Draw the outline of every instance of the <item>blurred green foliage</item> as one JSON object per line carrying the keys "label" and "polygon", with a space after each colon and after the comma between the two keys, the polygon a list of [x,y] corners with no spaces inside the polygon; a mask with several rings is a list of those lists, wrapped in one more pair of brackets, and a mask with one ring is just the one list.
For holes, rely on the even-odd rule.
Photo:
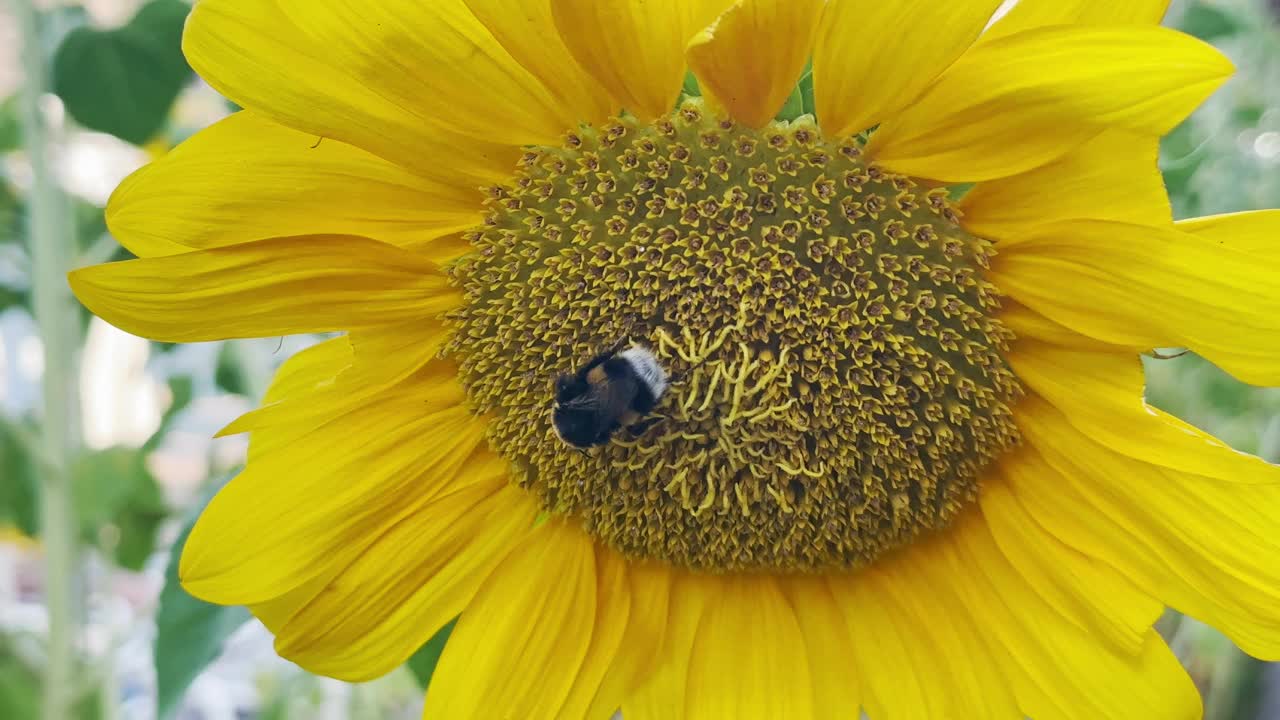
{"label": "blurred green foliage", "polygon": [[1245,27],[1241,19],[1224,9],[1206,2],[1196,2],[1187,7],[1178,21],[1179,29],[1208,42],[1238,33]]}
{"label": "blurred green foliage", "polygon": [[0,155],[17,149],[21,143],[21,131],[18,121],[16,104],[17,100],[16,95],[0,101]]}
{"label": "blurred green foliage", "polygon": [[[171,402],[156,432],[140,447],[116,447],[80,453],[71,464],[81,542],[104,551],[121,568],[138,571],[154,552],[157,532],[170,512],[154,477],[146,465],[147,455],[159,445],[173,420],[192,399],[191,379],[186,376],[170,380]],[[33,421],[0,418],[0,468],[4,468],[4,483],[0,485],[0,525],[8,522],[28,536],[39,534],[38,494],[39,490],[39,457],[36,445],[38,428]]]}
{"label": "blurred green foliage", "polygon": [[121,568],[139,572],[154,550],[156,534],[161,523],[169,514],[156,481],[146,466],[146,455],[135,448],[113,447],[105,450],[81,453],[71,468],[77,515],[80,522],[81,541],[88,546],[98,545]]}
{"label": "blurred green foliage", "polygon": [[181,34],[190,6],[180,0],[153,0],[142,7],[132,19],[122,27],[105,31],[83,26],[71,31],[60,44],[54,57],[54,89],[73,118],[86,128],[109,133],[134,144],[142,144],[153,138],[166,122],[169,110],[192,74],[181,52]]}
{"label": "blurred green foliage", "polygon": [[36,429],[33,423],[0,418],[0,469],[3,473],[3,480],[0,484],[0,527],[8,523],[27,536],[34,536],[38,529],[38,497],[39,491],[35,452]]}
{"label": "blurred green foliage", "polygon": [[1277,25],[1276,12],[1263,0],[1182,1],[1173,4],[1168,23],[1219,47],[1230,56],[1238,69],[1234,77],[1187,120],[1166,137],[1163,143],[1161,165],[1177,218],[1278,206],[1280,197],[1280,89],[1280,30]]}
{"label": "blurred green foliage", "polygon": [[[36,644],[33,637],[11,638],[0,633],[0,718],[7,720],[33,720],[40,716],[40,674],[31,658],[25,656],[40,651],[36,647],[32,653],[25,653],[18,646],[24,640],[28,646]],[[75,705],[75,720],[101,720],[102,699],[97,693],[95,688],[90,689],[94,691],[83,694]]]}
{"label": "blurred green foliage", "polygon": [[195,598],[185,591],[179,582],[178,565],[181,552],[199,514],[223,483],[215,483],[207,489],[202,501],[187,513],[182,531],[174,544],[165,573],[165,581],[156,616],[157,631],[154,654],[157,677],[157,715],[160,720],[166,720],[174,715],[187,688],[199,673],[219,655],[226,637],[250,619],[249,611],[243,607],[214,605]]}

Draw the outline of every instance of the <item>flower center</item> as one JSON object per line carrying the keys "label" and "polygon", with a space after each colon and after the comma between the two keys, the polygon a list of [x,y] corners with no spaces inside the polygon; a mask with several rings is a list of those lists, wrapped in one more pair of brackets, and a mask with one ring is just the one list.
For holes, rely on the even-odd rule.
{"label": "flower center", "polygon": [[[486,223],[468,234],[474,250],[451,269],[466,298],[448,351],[460,360],[460,376],[477,411],[491,415],[490,443],[512,463],[515,480],[539,497],[548,511],[577,517],[587,531],[626,554],[707,570],[855,568],[948,522],[976,497],[983,467],[1018,440],[1010,408],[1021,388],[1001,355],[1012,335],[994,316],[1000,293],[982,277],[993,248],[961,230],[944,189],[931,189],[861,162],[857,139],[830,142],[808,117],[752,131],[715,117],[695,98],[650,126],[626,117],[569,134],[563,147],[531,150],[509,185],[490,188]],[[654,411],[601,446],[582,453],[559,439],[551,423],[554,381],[603,352],[633,344],[648,346],[673,380]]]}

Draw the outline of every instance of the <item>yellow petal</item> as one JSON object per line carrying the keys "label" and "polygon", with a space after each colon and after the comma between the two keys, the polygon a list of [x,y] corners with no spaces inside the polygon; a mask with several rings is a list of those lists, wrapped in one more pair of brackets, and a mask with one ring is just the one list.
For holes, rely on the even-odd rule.
{"label": "yellow petal", "polygon": [[[348,337],[340,336],[317,344],[295,354],[280,366],[262,398],[264,407],[312,408],[311,398],[323,395],[339,374],[349,367],[351,360],[351,349]],[[250,438],[247,455],[250,461],[265,451],[293,442],[312,427],[321,423],[323,419],[318,420],[292,433],[256,434]],[[261,408],[245,414],[216,433],[214,437],[222,437],[258,428],[255,420],[264,412]],[[330,408],[321,408],[315,415],[321,418],[332,418],[336,414],[323,415]]]}
{"label": "yellow petal", "polygon": [[597,572],[593,542],[581,529],[556,519],[542,524],[493,571],[462,615],[451,636],[428,689],[424,718],[482,718],[499,708],[530,718],[556,718],[590,645],[597,604]]}
{"label": "yellow petal", "polygon": [[853,650],[853,669],[857,676],[862,707],[871,718],[900,718],[911,720],[942,717],[941,711],[948,703],[940,685],[927,675],[931,665],[926,644],[911,622],[896,613],[895,597],[891,595],[889,576],[874,566],[856,574],[832,576],[828,578],[833,597],[844,617]]}
{"label": "yellow petal", "polygon": [[1046,165],[1024,173],[977,184],[959,202],[964,225],[970,232],[988,239],[1001,241],[1001,247],[1018,241],[1030,228],[1063,220],[1093,218],[1154,225],[1168,225],[1172,220],[1171,208],[1157,161],[1158,139],[1122,130],[1109,130]]}
{"label": "yellow petal", "polygon": [[687,687],[691,655],[700,623],[723,589],[724,578],[682,572],[673,574],[667,618],[659,663],[636,690],[623,701],[622,715],[629,720],[668,720],[685,706],[686,692],[696,692],[695,688]]}
{"label": "yellow petal", "polygon": [[[278,1],[202,0],[191,10],[182,44],[190,65],[215,88],[240,105],[299,131],[348,143],[430,177],[446,180],[459,174],[509,172],[519,154],[519,143],[550,140],[569,126],[552,113],[546,93],[504,53],[474,19],[457,18],[457,0],[427,3],[341,3],[337,0],[299,3],[296,10],[315,15],[304,30]],[[353,21],[335,28],[342,12],[357,13]],[[403,13],[396,22],[379,22],[396,9]],[[325,36],[326,29],[340,31],[337,37]]]}
{"label": "yellow petal", "polygon": [[436,316],[458,305],[460,295],[437,266],[419,255],[379,242],[355,236],[300,236],[247,242],[210,250],[99,265],[71,272],[69,282],[78,299],[96,315],[124,330],[159,341],[184,342],[269,336],[363,328],[414,318]]}
{"label": "yellow petal", "polygon": [[[414,377],[400,380],[388,377],[366,363],[343,370],[340,383],[337,379],[321,385],[312,392],[301,394],[248,413],[219,431],[218,437],[249,431],[248,458],[250,462],[266,454],[288,450],[291,446],[306,441],[307,436],[317,427],[338,420],[367,406],[410,395],[419,399],[419,411],[435,412],[465,403],[465,394],[456,376],[457,366],[451,361],[437,359],[425,364]],[[361,378],[369,378],[367,386],[358,385]],[[416,360],[422,358],[416,352],[408,357]],[[428,341],[423,347],[439,347]],[[393,371],[399,364],[389,363]]]}
{"label": "yellow petal", "polygon": [[[414,328],[415,332],[403,325],[388,327],[401,332],[395,333],[380,327],[375,337],[364,339],[362,333],[354,333],[347,338],[355,347],[350,364],[330,382],[323,383],[311,391],[286,398],[264,409],[286,408],[286,413],[271,417],[275,422],[253,427],[253,431],[299,424],[309,429],[331,422],[340,421],[348,414],[360,411],[369,406],[406,401],[416,402],[419,412],[439,412],[458,408],[466,403],[466,396],[457,376],[457,364],[451,359],[428,357],[428,353],[437,351],[447,337],[440,333],[440,324],[421,323],[433,329]],[[389,348],[403,344],[403,350],[377,364],[361,353],[372,348]],[[305,408],[308,403],[319,407],[315,409]],[[411,338],[407,342],[395,338]]]}
{"label": "yellow petal", "polygon": [[385,0],[373,4],[356,0],[274,0],[300,33],[318,48],[326,48],[335,62],[349,75],[433,125],[461,134],[524,143],[553,141],[577,122],[573,108],[561,107],[553,96],[509,54],[468,8],[464,0]]}
{"label": "yellow petal", "polygon": [[1179,230],[1225,247],[1271,259],[1280,258],[1280,209],[1271,209],[1194,218],[1180,221],[1175,224]]}
{"label": "yellow petal", "polygon": [[452,361],[437,360],[436,356],[448,336],[442,320],[416,320],[359,331],[341,339],[347,346],[342,366],[338,372],[285,397],[274,397],[269,393],[261,407],[242,416],[221,430],[218,437],[253,431],[261,431],[287,425],[297,434],[361,405],[417,373],[430,362],[434,365],[414,383],[430,383],[432,387],[422,389],[424,394],[430,393],[433,407],[462,403],[462,387],[455,382],[456,367]]}
{"label": "yellow petal", "polygon": [[311,672],[354,682],[376,678],[398,667],[447,622],[464,611],[485,579],[532,529],[537,510],[536,502],[525,492],[500,480],[473,484],[438,499],[389,528],[328,583],[305,607],[293,614],[277,634],[276,651]]}
{"label": "yellow petal", "polygon": [[1061,156],[1108,128],[1120,128],[1150,135],[1162,135],[1183,119],[1233,72],[1233,66],[1218,50],[1198,40],[1164,28],[1057,26],[1033,30],[976,46],[953,64],[918,99],[898,115],[885,121],[871,138],[867,155],[893,171],[943,181],[982,181],[1025,172]]}
{"label": "yellow petal", "polygon": [[423,244],[442,236],[480,223],[481,198],[478,179],[459,174],[454,183],[423,179],[364,151],[335,140],[323,141],[246,112],[239,112],[201,131],[155,162],[128,177],[114,192],[106,209],[107,224],[119,242],[140,257],[167,255],[273,237],[313,234],[360,234],[398,245]]}
{"label": "yellow petal", "polygon": [[553,18],[565,45],[585,70],[610,93],[616,104],[646,122],[670,111],[678,97],[685,73],[684,48],[690,38],[708,24],[732,0],[551,0]]}
{"label": "yellow petal", "polygon": [[855,718],[859,712],[858,677],[853,665],[852,644],[844,618],[827,584],[822,578],[802,576],[789,576],[778,579],[799,621],[807,656],[813,690],[813,707],[820,711],[821,717],[842,718]]}
{"label": "yellow petal", "polygon": [[668,613],[671,600],[672,570],[663,564],[628,560],[627,565],[630,606],[625,633],[620,644],[625,651],[617,654],[600,682],[585,718],[610,717],[621,705],[655,670],[660,660],[669,621]]}
{"label": "yellow petal", "polygon": [[1143,399],[1145,383],[1142,365],[1135,355],[1053,347],[1042,343],[1019,342],[1007,358],[1015,372],[1028,388],[1060,410],[1076,429],[1113,451],[1137,460],[1219,481],[1241,483],[1280,484],[1280,467],[1235,450],[1213,437],[1176,418],[1146,404]]}
{"label": "yellow petal", "polygon": [[1280,257],[1264,258],[1169,229],[1099,221],[1076,221],[1041,227],[997,257],[990,277],[1007,295],[1067,327],[1100,340],[1129,347],[1188,347],[1246,382],[1264,385],[1280,385],[1280,285]]}
{"label": "yellow petal", "polygon": [[1012,689],[1023,716],[1046,720],[1159,718],[1199,720],[1201,708],[1197,690],[1173,654],[1154,631],[1148,630],[1138,655],[1115,651],[1066,617],[1006,559],[980,516],[970,515],[962,519],[949,541],[933,548],[944,566],[930,576],[924,592],[938,595],[939,601],[981,628],[983,641],[990,653],[977,661],[987,666]]}
{"label": "yellow petal", "polygon": [[[605,677],[616,662],[628,662],[619,656],[635,653],[644,654],[644,646],[629,646],[625,644],[631,611],[644,614],[644,609],[633,606],[626,559],[612,549],[604,546],[596,546],[597,569],[596,614],[589,648],[566,699],[558,714],[563,717],[608,717],[621,705],[622,694],[614,695],[611,700],[602,698],[601,702],[609,706],[594,713],[589,711]],[[654,654],[660,646],[660,637],[655,645],[652,637],[640,639],[651,646]]]}
{"label": "yellow petal", "polygon": [[1110,566],[1064,545],[1037,523],[1017,501],[1011,490],[1002,482],[991,482],[984,486],[980,499],[982,511],[994,541],[1009,563],[1036,593],[1059,614],[1084,631],[1105,640],[1121,653],[1133,655],[1141,654],[1149,630],[1164,610],[1163,604],[1133,585],[1131,581]]}
{"label": "yellow petal", "polygon": [[[1022,716],[1003,678],[984,660],[983,630],[929,589],[945,575],[931,569],[939,564],[928,546],[893,556],[892,561],[849,577],[830,581],[846,614],[863,689],[864,707],[871,718],[964,718],[1013,720]],[[875,655],[882,652],[887,664],[876,666]]]}
{"label": "yellow petal", "polygon": [[1247,652],[1270,661],[1280,657],[1280,624],[1273,610],[1280,605],[1280,485],[1225,484],[1135,461],[1095,444],[1072,427],[1060,413],[1040,401],[1029,399],[1019,409],[1019,424],[1029,448],[1004,457],[1000,465],[1018,500],[1043,527],[1064,543],[1111,566],[1158,599],[1223,631]]}
{"label": "yellow petal", "polygon": [[686,53],[690,67],[698,77],[703,93],[737,120],[751,128],[760,128],[773,119],[794,89],[809,57],[826,0],[737,0],[708,27],[697,34],[690,43]]}
{"label": "yellow petal", "polygon": [[1122,3],[1111,0],[1018,0],[1011,10],[987,30],[982,37],[984,41],[1042,26],[1073,24],[1091,24],[1112,25],[1127,24],[1152,25],[1159,24],[1169,6],[1169,0],[1126,0]]}
{"label": "yellow petal", "polygon": [[[348,336],[340,336],[317,344],[294,354],[280,366],[264,394],[262,402],[264,407],[313,407],[308,401],[331,386],[337,376],[349,367],[353,355]],[[214,437],[221,437],[247,431],[256,427],[255,419],[264,411],[260,408],[245,414],[218,432]],[[248,456],[250,461],[273,443],[264,443],[262,437],[252,437],[250,441]],[[271,438],[282,444],[296,439],[301,432],[284,437]]]}
{"label": "yellow petal", "polygon": [[700,622],[690,661],[684,715],[691,720],[726,720],[730,718],[795,718],[799,720],[815,717],[806,651],[796,614],[771,576],[724,577],[721,590]]}
{"label": "yellow petal", "polygon": [[469,473],[466,464],[483,442],[485,424],[462,407],[423,412],[421,396],[388,396],[316,428],[294,444],[256,458],[215,496],[195,525],[181,558],[180,575],[187,591],[208,601],[226,604],[254,604],[277,597],[322,573],[326,566],[361,541],[370,541],[443,491],[462,473]]}
{"label": "yellow petal", "polygon": [[[1010,719],[1022,717],[1017,701],[1006,680],[985,657],[989,651],[985,646],[987,630],[962,613],[957,613],[953,604],[940,594],[922,592],[916,578],[908,585],[899,577],[888,586],[898,621],[909,625],[917,641],[914,658],[926,681],[937,684],[944,699],[943,709],[935,717]],[[908,565],[928,564],[924,553],[916,553],[903,560]]]}
{"label": "yellow petal", "polygon": [[[309,606],[314,599],[328,588],[334,579],[359,563],[371,560],[389,565],[392,561],[376,552],[366,559],[366,551],[377,543],[385,549],[384,536],[370,533],[356,537],[346,546],[340,549],[325,562],[319,575],[272,599],[250,604],[249,609],[274,635],[279,635],[290,620]],[[467,470],[432,488],[420,498],[424,502],[414,504],[416,517],[423,517],[425,512],[422,508],[440,498],[478,487],[492,489],[502,487],[508,482],[505,462],[493,454],[481,452],[469,463]],[[492,502],[494,506],[491,521],[496,529],[491,537],[476,537],[476,543],[465,550],[467,561],[479,561],[487,551],[485,542],[505,538],[505,523],[515,523],[522,532],[532,527],[530,520],[536,513],[536,505],[530,496],[508,484]],[[411,558],[397,551],[394,556],[406,562],[426,561],[420,558]],[[472,592],[485,575],[481,574],[470,587]],[[441,508],[431,510],[438,515]],[[403,526],[395,525],[393,531]]]}
{"label": "yellow petal", "polygon": [[278,634],[293,616],[308,605],[344,568],[348,557],[344,556],[342,564],[332,563],[318,576],[279,596],[262,602],[250,604],[248,608],[272,634]]}
{"label": "yellow petal", "polygon": [[265,392],[262,401],[264,405],[281,401],[286,398],[303,396],[312,391],[319,385],[330,382],[351,363],[352,351],[348,337],[342,336],[323,341],[297,352],[282,363]]}
{"label": "yellow petal", "polygon": [[1138,346],[1124,346],[1107,343],[1077,332],[1058,323],[1006,296],[1003,300],[999,318],[1010,329],[1019,340],[1033,340],[1069,348],[1107,352],[1127,352],[1131,355],[1136,355],[1149,348]]}
{"label": "yellow petal", "polygon": [[904,2],[880,2],[873,0],[830,0],[824,17],[813,59],[814,100],[819,121],[828,137],[840,137],[868,129],[908,105],[973,43],[999,5],[1001,0],[967,0],[963,2],[939,2],[927,0],[908,0]]}
{"label": "yellow petal", "polygon": [[551,10],[551,0],[465,0],[466,6],[518,63],[533,75],[579,120],[596,123],[616,114],[611,98],[576,62],[559,36]]}

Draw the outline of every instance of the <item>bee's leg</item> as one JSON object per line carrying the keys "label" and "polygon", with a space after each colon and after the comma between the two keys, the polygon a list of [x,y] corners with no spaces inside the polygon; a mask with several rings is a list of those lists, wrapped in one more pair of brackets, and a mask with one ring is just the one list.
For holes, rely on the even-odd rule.
{"label": "bee's leg", "polygon": [[615,421],[610,427],[603,429],[597,433],[596,437],[592,440],[592,446],[595,447],[603,446],[609,443],[613,436],[620,427]]}

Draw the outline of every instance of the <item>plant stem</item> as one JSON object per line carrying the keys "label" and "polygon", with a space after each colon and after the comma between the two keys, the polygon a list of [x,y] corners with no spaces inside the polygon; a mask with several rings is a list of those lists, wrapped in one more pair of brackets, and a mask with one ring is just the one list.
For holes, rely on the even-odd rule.
{"label": "plant stem", "polygon": [[43,710],[45,720],[63,720],[71,715],[77,622],[73,599],[76,570],[76,523],[69,466],[76,442],[74,403],[76,380],[77,314],[66,280],[72,249],[69,206],[55,179],[50,161],[50,135],[39,106],[48,86],[48,69],[41,41],[41,18],[32,0],[12,0],[23,44],[23,65],[26,75],[21,107],[22,135],[33,174],[28,204],[27,247],[32,258],[33,311],[44,347],[44,370],[42,380],[43,410],[41,428],[42,481],[41,502],[41,537],[45,558],[45,593],[49,627]]}

